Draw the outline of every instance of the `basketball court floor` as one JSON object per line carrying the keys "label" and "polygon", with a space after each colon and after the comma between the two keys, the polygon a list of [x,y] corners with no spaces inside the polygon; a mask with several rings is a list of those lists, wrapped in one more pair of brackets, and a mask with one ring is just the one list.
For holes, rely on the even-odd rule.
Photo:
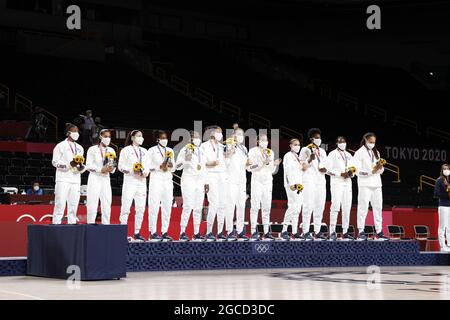
{"label": "basketball court floor", "polygon": [[85,299],[94,299],[107,300],[126,299],[201,300],[205,299],[216,300],[239,300],[243,299],[256,300],[280,300],[323,299],[327,300],[388,299],[450,299],[450,267],[374,267],[369,268],[273,269],[257,270],[157,272],[128,273],[127,278],[111,281],[76,282],[23,276],[19,277],[0,277],[0,299],[68,299],[72,300]]}

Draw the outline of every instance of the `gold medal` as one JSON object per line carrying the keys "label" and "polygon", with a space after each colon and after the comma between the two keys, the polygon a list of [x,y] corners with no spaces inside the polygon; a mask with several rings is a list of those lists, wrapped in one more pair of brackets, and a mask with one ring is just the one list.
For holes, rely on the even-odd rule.
{"label": "gold medal", "polygon": [[199,163],[197,166],[197,170],[199,170],[200,171],[202,167],[201,166]]}

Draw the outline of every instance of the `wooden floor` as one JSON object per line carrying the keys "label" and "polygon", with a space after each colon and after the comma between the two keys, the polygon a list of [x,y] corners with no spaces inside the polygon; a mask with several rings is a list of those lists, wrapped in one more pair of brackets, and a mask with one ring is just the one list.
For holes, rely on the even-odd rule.
{"label": "wooden floor", "polygon": [[[253,300],[278,299],[294,300],[301,299],[450,299],[450,267],[382,267],[379,274],[371,274],[366,268],[306,269],[237,270],[229,271],[150,272],[140,273],[129,273],[126,279],[110,281],[80,282],[78,287],[63,280],[58,280],[30,277],[8,277],[0,278],[0,299],[104,299],[108,300],[121,299],[209,299],[213,300],[224,299],[249,299]],[[370,279],[374,279],[376,284],[371,284]]]}

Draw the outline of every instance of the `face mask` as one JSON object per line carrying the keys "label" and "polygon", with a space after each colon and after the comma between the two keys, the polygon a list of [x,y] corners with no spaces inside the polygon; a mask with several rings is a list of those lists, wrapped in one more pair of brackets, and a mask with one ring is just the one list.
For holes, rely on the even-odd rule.
{"label": "face mask", "polygon": [[134,142],[139,145],[142,145],[144,140],[144,138],[140,136],[138,136],[134,138]]}
{"label": "face mask", "polygon": [[41,188],[39,186],[33,186],[34,191],[37,191]]}
{"label": "face mask", "polygon": [[443,175],[447,177],[450,176],[450,170],[449,169],[445,169],[444,171],[443,169]]}
{"label": "face mask", "polygon": [[259,146],[263,148],[267,148],[268,146],[268,141],[260,141],[259,144]]}
{"label": "face mask", "polygon": [[347,144],[345,143],[340,143],[337,145],[339,149],[343,151],[347,149],[346,148]]}
{"label": "face mask", "polygon": [[375,144],[373,143],[366,143],[367,148],[370,150],[372,150],[375,146]]}
{"label": "face mask", "polygon": [[299,153],[300,149],[300,146],[293,146],[292,149],[292,151],[296,152],[294,153]]}
{"label": "face mask", "polygon": [[201,143],[201,139],[199,138],[193,138],[193,140],[192,140],[194,145],[198,147],[198,145],[199,147]]}
{"label": "face mask", "polygon": [[215,132],[214,135],[214,139],[215,137],[216,141],[221,141],[223,137],[223,134],[218,132]]}
{"label": "face mask", "polygon": [[109,137],[102,137],[101,141],[103,145],[108,146],[109,146],[110,142],[111,142],[111,138]]}
{"label": "face mask", "polygon": [[322,143],[322,140],[320,139],[313,139],[313,143],[318,147],[320,147]]}
{"label": "face mask", "polygon": [[166,147],[168,143],[168,139],[160,139],[159,142],[160,145],[164,147]]}
{"label": "face mask", "polygon": [[77,132],[70,132],[70,133],[69,135],[72,140],[77,141],[79,137],[79,133]]}
{"label": "face mask", "polygon": [[244,141],[244,136],[238,135],[236,137],[236,141],[239,143],[243,143]]}

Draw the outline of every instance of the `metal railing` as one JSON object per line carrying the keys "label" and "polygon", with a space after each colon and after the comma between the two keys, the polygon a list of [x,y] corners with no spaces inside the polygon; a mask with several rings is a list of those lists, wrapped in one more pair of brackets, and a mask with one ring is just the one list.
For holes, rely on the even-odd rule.
{"label": "metal railing", "polygon": [[0,93],[1,93],[5,96],[6,100],[6,108],[8,109],[10,108],[9,101],[10,103],[9,97],[10,99],[10,91],[9,87],[1,83],[0,84]]}
{"label": "metal railing", "polygon": [[421,175],[419,178],[419,190],[422,191],[423,191],[423,188],[426,184],[426,186],[430,186],[434,188],[436,181],[436,179],[425,175]]}
{"label": "metal railing", "polygon": [[263,128],[270,130],[271,128],[271,121],[268,119],[257,114],[253,113],[249,113],[248,120],[250,126],[254,125],[255,124],[259,125]]}
{"label": "metal railing", "polygon": [[293,139],[295,138],[300,140],[300,144],[303,145],[303,134],[299,132],[285,126],[281,126],[279,127],[280,131],[280,134],[285,137]]}
{"label": "metal railing", "polygon": [[445,140],[450,141],[450,133],[433,127],[428,127],[426,131],[426,135],[429,137],[431,136],[435,136]]}
{"label": "metal railing", "polygon": [[221,100],[220,103],[220,112],[229,114],[237,116],[236,121],[240,121],[241,119],[241,111],[240,107],[223,100]]}

